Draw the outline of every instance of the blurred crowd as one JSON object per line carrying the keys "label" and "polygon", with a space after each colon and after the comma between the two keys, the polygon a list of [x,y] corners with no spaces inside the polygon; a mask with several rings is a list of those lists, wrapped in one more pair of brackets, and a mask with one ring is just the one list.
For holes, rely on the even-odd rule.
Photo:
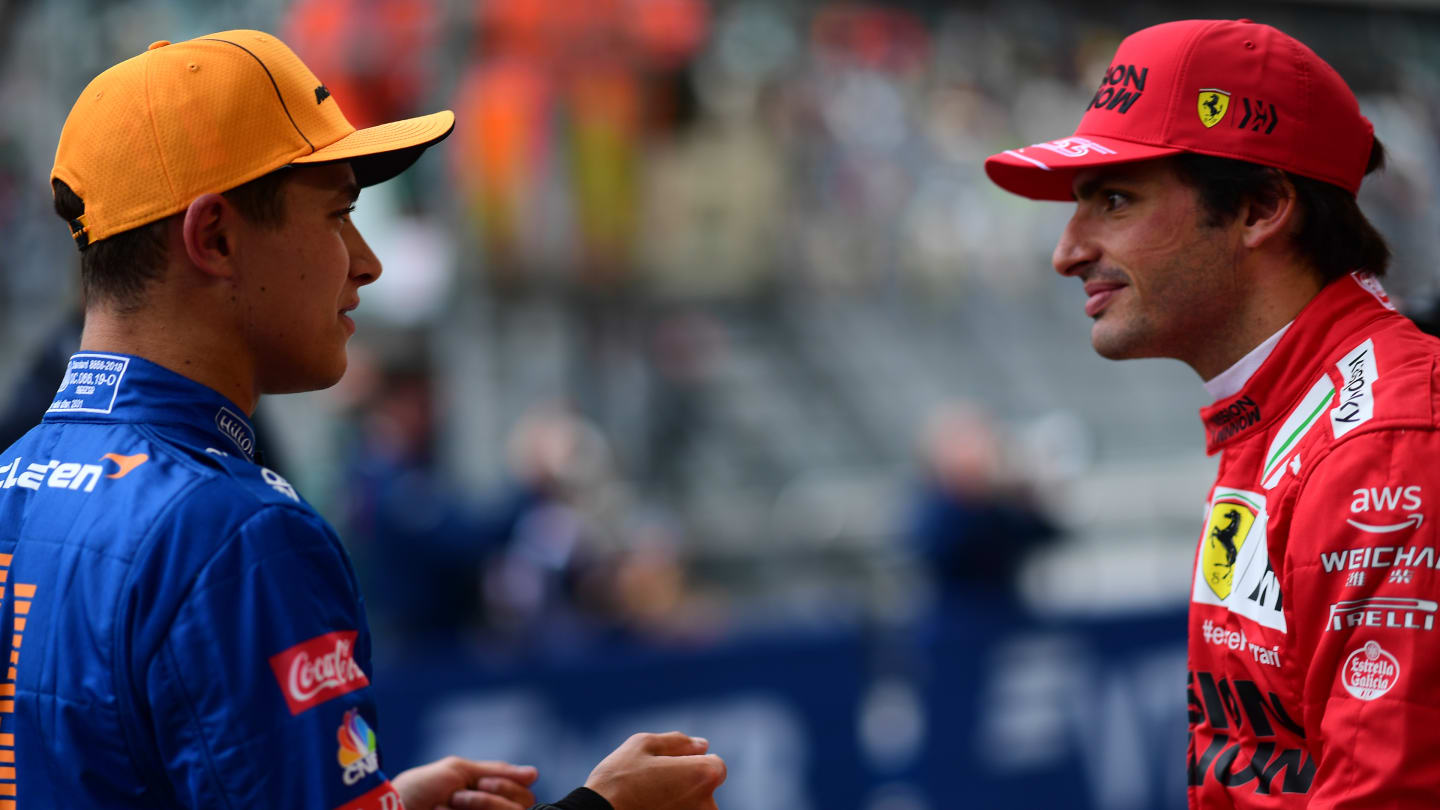
{"label": "blurred crowd", "polygon": [[[275,29],[313,67],[357,127],[448,105],[457,111],[456,133],[413,173],[364,193],[356,219],[387,269],[365,296],[349,374],[337,390],[264,404],[259,417],[276,461],[341,528],[366,582],[378,632],[400,639],[462,636],[502,646],[568,649],[619,636],[695,644],[758,625],[855,622],[935,608],[952,592],[1010,592],[1027,555],[1087,530],[1066,489],[1118,462],[1164,457],[1198,465],[1197,384],[1182,377],[1112,370],[1088,355],[1078,292],[1054,277],[1047,259],[1065,207],[1023,205],[985,182],[980,161],[995,150],[1068,133],[1124,32],[1198,9],[1134,4],[1082,8],[1054,2],[848,3],[793,0],[305,0],[263,3],[59,2],[0,4],[0,98],[11,113],[0,120],[0,304],[6,348],[0,371],[14,401],[7,425],[25,423],[45,395],[46,375],[75,339],[74,253],[49,205],[46,176],[65,107],[94,72],[148,44],[236,26]],[[1433,313],[1440,290],[1440,15],[1417,9],[1213,3],[1206,15],[1255,17],[1300,35],[1349,78],[1392,153],[1392,170],[1367,184],[1361,201],[1396,247],[1391,294],[1417,314]],[[1137,532],[1145,541],[1189,543],[1160,517]]]}

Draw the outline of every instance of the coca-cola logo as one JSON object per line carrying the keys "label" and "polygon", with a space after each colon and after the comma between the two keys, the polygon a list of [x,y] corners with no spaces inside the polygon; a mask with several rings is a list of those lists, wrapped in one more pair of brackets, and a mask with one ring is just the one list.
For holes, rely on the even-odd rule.
{"label": "coca-cola logo", "polygon": [[363,795],[335,809],[336,810],[404,810],[399,794],[388,780]]}
{"label": "coca-cola logo", "polygon": [[270,665],[292,714],[296,715],[331,699],[369,685],[368,678],[352,657],[357,631],[337,631],[313,638],[292,647],[270,658]]}

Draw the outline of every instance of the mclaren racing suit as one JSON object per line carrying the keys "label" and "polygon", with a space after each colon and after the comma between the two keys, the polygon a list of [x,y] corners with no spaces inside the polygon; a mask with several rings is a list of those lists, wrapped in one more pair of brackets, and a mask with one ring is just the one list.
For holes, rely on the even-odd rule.
{"label": "mclaren racing suit", "polygon": [[1203,410],[1209,452],[1222,454],[1195,560],[1189,623],[1189,798],[1194,808],[1428,808],[1440,806],[1440,701],[1440,634],[1435,630],[1440,574],[1434,506],[1440,495],[1440,344],[1395,312],[1376,280],[1354,273],[1330,284],[1304,309],[1240,391]]}
{"label": "mclaren racing suit", "polygon": [[251,460],[256,438],[245,415],[217,392],[136,356],[83,352],[72,356],[63,383],[43,421],[0,457],[0,640],[8,660],[0,684],[0,806],[24,808],[276,808],[400,810],[401,800],[379,767],[376,711],[370,689],[370,635],[352,567],[332,529],[281,476]]}

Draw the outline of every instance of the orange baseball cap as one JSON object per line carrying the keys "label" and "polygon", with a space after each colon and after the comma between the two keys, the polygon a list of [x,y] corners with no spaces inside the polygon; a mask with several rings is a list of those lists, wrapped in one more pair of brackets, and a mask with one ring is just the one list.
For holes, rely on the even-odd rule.
{"label": "orange baseball cap", "polygon": [[50,179],[63,181],[84,201],[84,213],[71,223],[72,234],[81,247],[182,211],[201,194],[226,191],[284,166],[350,161],[361,187],[383,182],[408,168],[425,149],[446,137],[454,127],[454,114],[448,110],[359,130],[350,124],[325,86],[282,41],[267,32],[234,29],[178,43],[156,41],[145,52],[108,69],[91,81],[70,111],[62,130]]}

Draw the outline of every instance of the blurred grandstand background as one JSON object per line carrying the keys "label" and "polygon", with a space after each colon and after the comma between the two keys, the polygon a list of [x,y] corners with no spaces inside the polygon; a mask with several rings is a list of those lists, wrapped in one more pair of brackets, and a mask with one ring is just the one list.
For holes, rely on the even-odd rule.
{"label": "blurred grandstand background", "polygon": [[[1092,355],[1079,285],[1052,273],[1048,254],[1070,207],[1014,199],[986,182],[980,162],[992,151],[1069,134],[1122,35],[1177,16],[1254,17],[1302,38],[1349,79],[1393,159],[1360,195],[1397,254],[1388,289],[1404,309],[1429,313],[1440,294],[1440,14],[1427,3],[836,3],[772,0],[324,0],[233,2],[3,0],[0,16],[0,391],[16,391],[36,358],[73,338],[76,253],[49,208],[48,167],[68,107],[92,75],[160,38],[178,40],[236,26],[276,30],[312,66],[356,124],[454,107],[457,132],[400,180],[364,191],[355,217],[387,271],[364,295],[348,376],[335,390],[266,400],[258,416],[274,462],[341,530],[367,583],[381,657],[461,642],[490,678],[496,657],[538,671],[544,656],[624,642],[705,655],[777,638],[857,638],[848,672],[824,671],[866,696],[842,728],[860,739],[852,766],[881,775],[823,802],[813,782],[835,781],[834,767],[788,791],[746,773],[744,762],[773,761],[775,734],[731,768],[735,807],[945,808],[946,763],[915,753],[918,717],[1032,743],[1045,719],[951,719],[937,701],[905,691],[926,678],[911,654],[928,628],[983,623],[994,657],[947,689],[1014,697],[1021,661],[1077,662],[1103,648],[1053,635],[1053,623],[1107,621],[1140,640],[1174,687],[1155,703],[1183,723],[1180,623],[1134,629],[1182,611],[1202,501],[1212,470],[1196,413],[1205,393],[1188,368],[1164,360],[1109,364]],[[1180,803],[1182,762],[1142,790],[1115,768],[1077,754],[1084,787],[1005,783],[1015,806],[1046,806],[1047,790],[1097,808],[1168,807]],[[419,739],[471,712],[493,728],[533,726],[525,699],[453,705],[399,736]],[[1030,752],[983,763],[1012,777],[1045,756]],[[1098,678],[1096,706],[1135,691]],[[731,695],[743,716],[785,716]],[[428,706],[415,694],[395,698],[418,716]],[[1013,621],[1030,621],[1023,639],[999,632]],[[508,737],[513,756],[544,757]]]}

